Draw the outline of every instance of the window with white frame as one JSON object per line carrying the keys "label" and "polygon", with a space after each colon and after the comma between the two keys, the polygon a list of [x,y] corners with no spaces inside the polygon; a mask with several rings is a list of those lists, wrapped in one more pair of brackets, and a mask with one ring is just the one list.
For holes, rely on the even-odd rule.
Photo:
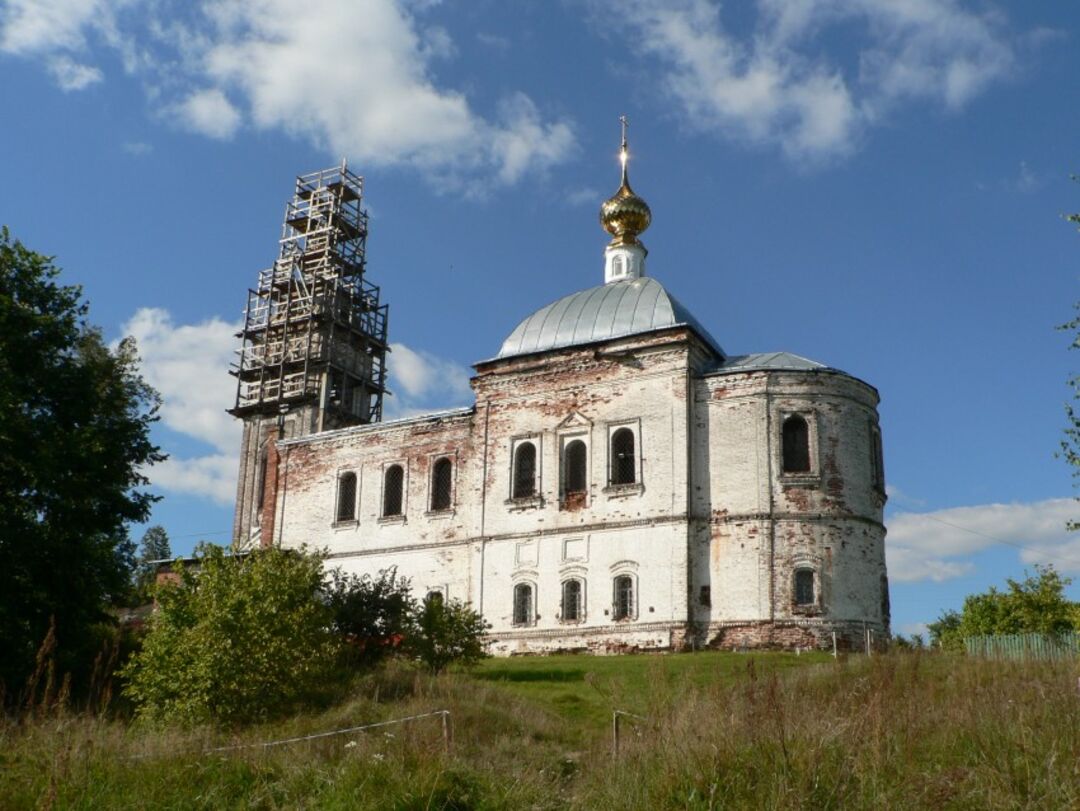
{"label": "window with white frame", "polygon": [[534,607],[535,603],[533,586],[529,583],[517,583],[513,590],[513,625],[532,625],[535,618]]}
{"label": "window with white frame", "polygon": [[538,493],[537,447],[534,441],[528,440],[519,442],[514,449],[512,467],[512,485],[511,498],[516,499],[525,499],[534,498]]}
{"label": "window with white frame", "polygon": [[636,437],[633,430],[628,427],[620,427],[611,434],[610,443],[610,483],[614,486],[632,484],[637,483]]}
{"label": "window with white frame", "polygon": [[434,512],[449,510],[452,505],[453,465],[449,457],[441,457],[435,461],[432,470],[431,485],[430,510]]}
{"label": "window with white frame", "polygon": [[582,580],[575,578],[564,580],[562,586],[560,613],[563,622],[580,622],[584,615],[584,586]]}
{"label": "window with white frame", "polygon": [[580,439],[571,439],[564,445],[562,470],[563,488],[563,496],[568,496],[586,493],[588,485],[587,462],[588,453],[586,443]]}
{"label": "window with white frame", "polygon": [[613,583],[613,616],[615,620],[627,620],[634,618],[635,606],[635,585],[633,576],[624,574],[615,577]]}

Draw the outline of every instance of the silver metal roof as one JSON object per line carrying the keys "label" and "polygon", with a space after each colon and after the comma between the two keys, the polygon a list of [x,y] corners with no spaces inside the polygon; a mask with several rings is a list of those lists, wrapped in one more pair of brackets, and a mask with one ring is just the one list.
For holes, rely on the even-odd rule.
{"label": "silver metal roof", "polygon": [[686,308],[667,292],[661,284],[652,278],[642,277],[597,286],[567,296],[537,311],[521,322],[504,342],[497,357],[502,358],[585,344],[677,326],[690,326],[721,358],[725,355],[719,345]]}
{"label": "silver metal roof", "polygon": [[787,352],[773,352],[742,355],[728,357],[709,374],[717,374],[764,370],[791,370],[802,371],[819,370],[840,371],[813,360]]}

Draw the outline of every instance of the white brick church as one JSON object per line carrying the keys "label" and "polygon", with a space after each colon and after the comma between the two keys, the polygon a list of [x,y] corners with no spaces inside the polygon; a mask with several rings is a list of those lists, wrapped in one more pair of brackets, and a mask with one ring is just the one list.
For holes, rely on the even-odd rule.
{"label": "white brick church", "polygon": [[[601,208],[601,224],[613,236],[605,251],[603,283],[560,298],[524,318],[491,358],[474,364],[474,406],[404,419],[380,422],[386,325],[350,330],[360,316],[351,315],[331,329],[315,318],[342,301],[338,281],[307,302],[285,282],[287,260],[298,290],[348,273],[350,229],[333,225],[334,208],[348,208],[350,182],[358,205],[360,180],[343,166],[333,178],[300,178],[287,218],[281,257],[250,298],[235,413],[245,421],[235,531],[238,545],[314,546],[329,549],[329,564],[359,574],[396,567],[420,596],[434,592],[470,603],[491,623],[492,651],[505,654],[567,650],[617,651],[695,647],[831,647],[834,632],[841,646],[861,645],[868,628],[880,638],[889,633],[889,603],[884,548],[884,477],[875,388],[844,372],[786,352],[729,355],[692,314],[646,271],[646,250],[638,238],[652,219],[649,208],[627,183],[624,137],[622,185]],[[376,287],[349,298],[358,313],[378,308]],[[356,207],[351,219],[366,226],[366,216]],[[307,327],[286,325],[299,312]],[[251,315],[266,300],[266,318]],[[330,214],[319,220],[318,199]]]}

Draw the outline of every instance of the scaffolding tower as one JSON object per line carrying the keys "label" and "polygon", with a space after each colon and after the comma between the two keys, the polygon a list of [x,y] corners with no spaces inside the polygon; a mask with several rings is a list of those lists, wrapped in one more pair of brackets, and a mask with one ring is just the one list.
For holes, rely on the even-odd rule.
{"label": "scaffolding tower", "polygon": [[286,206],[278,260],[259,274],[257,287],[249,290],[238,358],[231,370],[238,383],[235,407],[229,412],[238,417],[281,415],[301,405],[314,405],[318,413],[315,431],[380,421],[385,390],[388,305],[379,303],[379,288],[365,279],[368,215],[362,206],[363,178],[349,171],[344,160],[340,166],[297,177],[294,196]]}

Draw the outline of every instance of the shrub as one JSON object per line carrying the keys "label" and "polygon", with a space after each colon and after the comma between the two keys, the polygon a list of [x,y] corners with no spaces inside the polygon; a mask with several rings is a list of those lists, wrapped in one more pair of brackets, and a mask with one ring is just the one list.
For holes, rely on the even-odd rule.
{"label": "shrub", "polygon": [[415,613],[411,629],[405,640],[407,650],[434,674],[441,673],[451,662],[459,662],[468,666],[474,664],[486,656],[484,637],[490,626],[476,611],[457,600],[445,601],[438,595],[433,595],[424,600]]}
{"label": "shrub", "polygon": [[378,577],[346,575],[338,569],[331,571],[327,594],[327,600],[332,611],[334,628],[344,643],[342,650],[345,663],[352,666],[371,667],[398,648],[410,628],[417,607],[411,595],[409,579],[398,576],[395,567],[380,572]]}
{"label": "shrub", "polygon": [[157,722],[201,723],[211,721],[246,722],[287,712],[324,690],[335,659],[337,643],[331,629],[331,610],[323,598],[322,555],[274,549],[259,550],[245,555],[226,555],[222,548],[205,545],[196,551],[197,565],[180,572],[179,582],[157,588],[158,608],[151,619],[143,647],[122,671],[128,682],[124,693],[135,703],[138,717]]}

